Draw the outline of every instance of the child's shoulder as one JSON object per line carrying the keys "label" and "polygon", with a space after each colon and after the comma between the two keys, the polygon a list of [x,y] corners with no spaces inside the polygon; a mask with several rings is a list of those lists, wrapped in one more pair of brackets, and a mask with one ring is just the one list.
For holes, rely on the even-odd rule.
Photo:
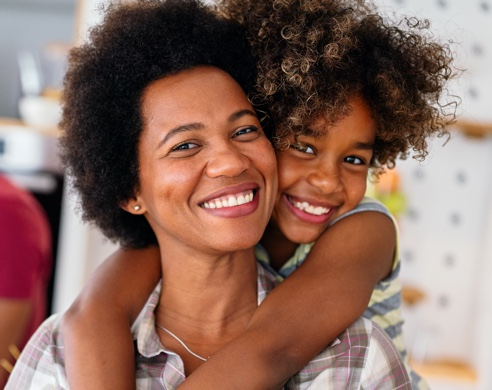
{"label": "child's shoulder", "polygon": [[331,226],[337,222],[347,217],[348,216],[362,212],[373,211],[381,213],[387,216],[394,221],[393,216],[386,206],[378,200],[365,196],[362,200],[355,208],[340,216],[333,221],[330,225]]}

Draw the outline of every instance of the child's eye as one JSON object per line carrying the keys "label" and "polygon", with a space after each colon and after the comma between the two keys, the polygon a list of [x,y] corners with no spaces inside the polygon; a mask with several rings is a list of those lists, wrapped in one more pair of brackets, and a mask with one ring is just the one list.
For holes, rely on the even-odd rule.
{"label": "child's eye", "polygon": [[291,147],[298,151],[302,153],[311,154],[315,154],[314,148],[311,146],[307,144],[300,142],[296,142],[296,143],[291,145]]}
{"label": "child's eye", "polygon": [[365,165],[365,161],[362,159],[358,157],[354,156],[349,156],[344,159],[345,162],[356,165]]}
{"label": "child's eye", "polygon": [[259,137],[260,133],[258,127],[254,126],[248,126],[250,127],[245,127],[240,129],[234,133],[233,138],[238,138],[238,140],[243,141],[250,141],[255,139]]}

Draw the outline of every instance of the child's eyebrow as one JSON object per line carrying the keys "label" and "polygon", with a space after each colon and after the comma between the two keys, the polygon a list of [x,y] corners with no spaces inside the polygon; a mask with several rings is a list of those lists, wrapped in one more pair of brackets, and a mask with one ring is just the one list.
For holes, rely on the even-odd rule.
{"label": "child's eyebrow", "polygon": [[[299,136],[303,136],[317,138],[321,138],[326,136],[329,130],[318,131],[311,128],[305,128]],[[354,147],[357,149],[364,150],[373,150],[374,148],[374,142],[366,142],[360,141],[356,143],[355,143]]]}
{"label": "child's eyebrow", "polygon": [[315,130],[311,128],[305,127],[307,128],[304,128],[300,135],[310,137],[316,138],[320,138],[324,136],[326,136],[326,130],[322,131]]}
{"label": "child's eyebrow", "polygon": [[355,146],[357,149],[366,150],[373,150],[374,148],[374,143],[361,142],[357,142],[355,145]]}

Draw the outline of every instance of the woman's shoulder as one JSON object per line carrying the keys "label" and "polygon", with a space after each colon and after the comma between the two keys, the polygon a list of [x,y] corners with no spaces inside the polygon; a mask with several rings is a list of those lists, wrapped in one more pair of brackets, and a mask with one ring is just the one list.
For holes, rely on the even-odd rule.
{"label": "woman's shoulder", "polygon": [[49,388],[58,388],[63,389],[68,388],[68,384],[65,372],[64,363],[64,353],[63,342],[61,332],[61,322],[62,316],[59,314],[53,314],[41,324],[24,348],[16,363],[5,388],[7,390],[11,390],[23,388],[36,389]]}

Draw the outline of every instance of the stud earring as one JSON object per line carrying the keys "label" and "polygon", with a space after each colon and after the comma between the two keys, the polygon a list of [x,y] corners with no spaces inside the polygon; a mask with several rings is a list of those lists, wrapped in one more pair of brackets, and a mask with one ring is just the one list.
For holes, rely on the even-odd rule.
{"label": "stud earring", "polygon": [[135,211],[139,211],[141,208],[141,206],[137,204],[138,205],[136,205],[133,207]]}

